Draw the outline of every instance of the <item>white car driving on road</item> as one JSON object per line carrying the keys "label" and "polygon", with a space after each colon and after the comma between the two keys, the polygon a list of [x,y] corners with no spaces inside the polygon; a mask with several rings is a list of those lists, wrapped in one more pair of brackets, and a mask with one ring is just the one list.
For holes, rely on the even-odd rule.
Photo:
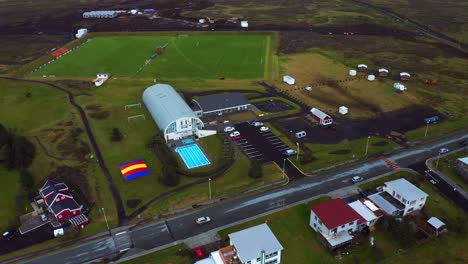
{"label": "white car driving on road", "polygon": [[260,129],[261,132],[264,132],[269,131],[269,128],[265,126],[262,126]]}
{"label": "white car driving on road", "polygon": [[240,133],[237,131],[235,131],[229,134],[230,137],[235,137],[240,136]]}
{"label": "white car driving on road", "polygon": [[256,127],[264,126],[263,125],[265,124],[262,122],[256,122],[252,124]]}
{"label": "white car driving on road", "polygon": [[355,183],[357,183],[363,181],[363,178],[360,176],[353,176],[352,178],[352,182]]}
{"label": "white car driving on road", "polygon": [[207,223],[211,221],[210,217],[206,216],[202,217],[201,217],[196,220],[196,223],[200,225],[203,224]]}

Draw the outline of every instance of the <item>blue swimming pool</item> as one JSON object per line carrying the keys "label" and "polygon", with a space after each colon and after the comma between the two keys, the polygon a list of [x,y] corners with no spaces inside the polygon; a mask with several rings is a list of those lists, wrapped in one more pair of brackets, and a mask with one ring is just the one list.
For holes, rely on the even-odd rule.
{"label": "blue swimming pool", "polygon": [[183,144],[187,144],[194,143],[194,140],[191,138],[185,138],[187,139],[183,139],[182,142]]}
{"label": "blue swimming pool", "polygon": [[211,164],[210,163],[210,162],[206,156],[197,144],[191,144],[193,145],[189,145],[176,148],[175,150],[180,156],[184,162],[188,169],[190,169],[195,168]]}

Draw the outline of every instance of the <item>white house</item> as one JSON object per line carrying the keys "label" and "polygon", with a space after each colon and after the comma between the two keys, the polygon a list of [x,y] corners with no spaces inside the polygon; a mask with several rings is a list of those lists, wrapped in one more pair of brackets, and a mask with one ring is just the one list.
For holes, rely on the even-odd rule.
{"label": "white house", "polygon": [[369,196],[367,197],[371,200],[387,214],[394,216],[405,216],[410,213],[418,210],[422,209],[425,204],[428,195],[424,192],[403,178],[401,178],[396,180],[385,182],[382,187],[383,191]]}
{"label": "white house", "polygon": [[87,33],[88,35],[88,29],[84,28],[80,28],[82,29],[78,29],[76,35],[75,33],[76,38],[80,38],[86,35]]}
{"label": "white house", "polygon": [[350,70],[349,71],[349,75],[352,76],[356,76],[357,72],[356,70],[352,69]]}
{"label": "white house", "polygon": [[358,66],[358,70],[361,71],[366,71],[368,67],[366,64],[359,64]]}
{"label": "white house", "polygon": [[384,68],[381,68],[378,70],[379,76],[388,76],[389,71],[388,70]]}
{"label": "white house", "polygon": [[313,206],[311,207],[310,222],[311,228],[317,232],[321,241],[325,243],[330,249],[335,249],[350,244],[353,238],[353,233],[357,231],[360,223],[361,222],[365,221],[360,215],[341,199],[337,198]]}
{"label": "white house", "polygon": [[230,245],[235,247],[237,255],[241,263],[250,264],[277,264],[281,262],[281,252],[283,247],[270,229],[267,224],[261,224],[256,226],[233,233],[228,235],[230,240]]}
{"label": "white house", "polygon": [[404,216],[414,211],[422,209],[425,204],[428,194],[427,194],[405,179],[401,178],[396,180],[385,182],[383,187],[385,192],[389,194],[397,200],[401,202],[404,206],[403,216]]}
{"label": "white house", "polygon": [[405,72],[401,72],[400,75],[400,79],[403,80],[409,80],[411,76],[409,73]]}
{"label": "white house", "polygon": [[375,79],[375,75],[368,75],[367,79],[369,80],[367,81],[374,81]]}
{"label": "white house", "polygon": [[293,77],[286,75],[288,76],[283,76],[283,82],[287,83],[289,85],[294,85],[295,83],[295,79]]}

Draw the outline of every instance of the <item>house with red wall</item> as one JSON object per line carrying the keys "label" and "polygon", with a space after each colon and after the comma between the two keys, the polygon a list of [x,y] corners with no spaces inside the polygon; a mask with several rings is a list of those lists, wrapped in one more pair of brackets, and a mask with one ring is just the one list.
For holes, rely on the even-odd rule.
{"label": "house with red wall", "polygon": [[333,121],[332,117],[318,109],[319,108],[312,108],[310,111],[310,113],[311,117],[317,121],[320,125],[330,125],[334,122]]}
{"label": "house with red wall", "polygon": [[78,204],[72,196],[68,187],[66,184],[57,182],[52,180],[47,180],[39,191],[39,193],[42,198],[43,199],[48,211],[53,215],[60,224],[64,224],[68,221],[72,224],[81,228],[84,228],[89,222],[88,218],[84,215],[83,210],[83,206]]}

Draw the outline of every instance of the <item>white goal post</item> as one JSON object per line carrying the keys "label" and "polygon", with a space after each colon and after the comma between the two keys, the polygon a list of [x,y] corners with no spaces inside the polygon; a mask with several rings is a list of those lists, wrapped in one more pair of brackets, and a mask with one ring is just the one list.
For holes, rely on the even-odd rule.
{"label": "white goal post", "polygon": [[128,123],[129,123],[133,120],[139,118],[143,118],[141,119],[146,120],[146,118],[144,114],[140,114],[140,115],[129,116],[127,119],[128,119]]}
{"label": "white goal post", "polygon": [[129,109],[127,108],[137,107],[137,106],[141,108],[141,103],[137,103],[133,104],[129,104],[124,106],[125,110]]}

